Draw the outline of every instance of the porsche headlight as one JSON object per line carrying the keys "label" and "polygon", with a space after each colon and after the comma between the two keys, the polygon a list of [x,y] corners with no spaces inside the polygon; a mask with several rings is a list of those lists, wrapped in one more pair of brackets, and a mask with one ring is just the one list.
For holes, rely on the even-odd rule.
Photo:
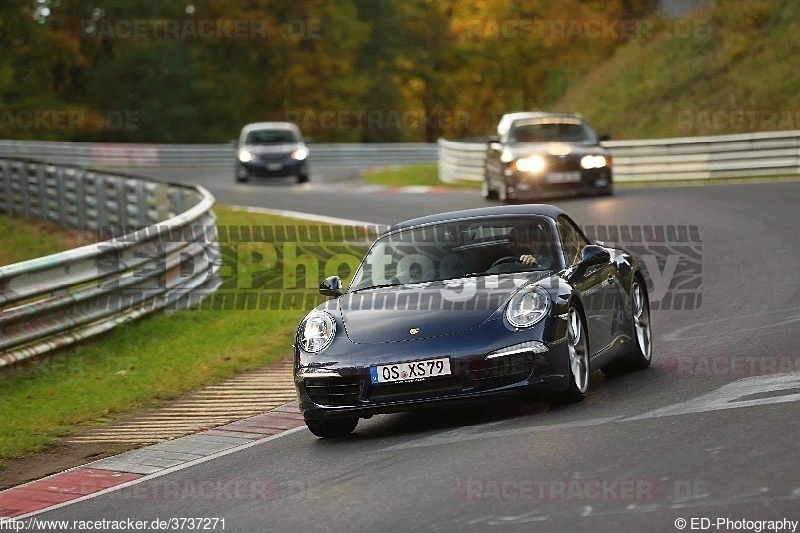
{"label": "porsche headlight", "polygon": [[248,162],[253,160],[255,155],[251,152],[245,149],[239,151],[238,156],[239,160],[242,162]]}
{"label": "porsche headlight", "polygon": [[608,158],[602,155],[585,155],[581,160],[581,168],[587,169],[602,168],[608,166],[610,162]]}
{"label": "porsche headlight", "polygon": [[300,161],[305,160],[308,156],[308,152],[305,148],[300,148],[292,153],[291,156],[294,159]]}
{"label": "porsche headlight", "polygon": [[539,172],[543,170],[545,165],[544,159],[540,156],[535,155],[525,158],[521,158],[511,164],[517,170],[527,172]]}
{"label": "porsche headlight", "polygon": [[519,328],[526,328],[532,326],[540,321],[548,313],[550,302],[549,294],[542,288],[538,286],[531,286],[518,291],[511,299],[507,305],[505,313],[507,319],[510,324]]}
{"label": "porsche headlight", "polygon": [[329,346],[335,337],[336,331],[336,321],[329,313],[320,311],[313,311],[305,318],[300,341],[303,350],[310,353],[317,353],[321,352]]}

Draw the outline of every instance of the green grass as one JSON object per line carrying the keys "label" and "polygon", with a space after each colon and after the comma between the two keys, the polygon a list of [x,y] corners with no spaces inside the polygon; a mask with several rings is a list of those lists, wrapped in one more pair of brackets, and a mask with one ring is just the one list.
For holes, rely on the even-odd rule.
{"label": "green grass", "polygon": [[63,251],[87,243],[86,235],[79,232],[60,228],[52,223],[39,220],[34,218],[21,220],[17,218],[0,215],[0,266],[7,265]]}
{"label": "green grass", "polygon": [[[294,328],[308,310],[298,308],[285,310],[187,310],[155,314],[119,327],[102,337],[18,367],[0,371],[0,460],[34,454],[60,438],[90,426],[110,421],[123,414],[155,406],[182,393],[244,371],[257,368],[291,353]],[[240,280],[258,279],[258,271],[264,271],[264,258],[270,256],[270,244],[252,242],[241,245],[226,244],[235,257],[235,265],[228,260],[221,273],[241,288]],[[281,217],[239,212],[215,207],[219,226],[298,225],[302,221]],[[230,277],[230,273],[238,268],[238,278]]]}
{"label": "green grass", "polygon": [[564,97],[552,107],[556,110],[569,110],[583,113],[599,133],[612,133],[613,138],[630,139],[740,133],[755,131],[800,129],[800,93],[796,89],[800,84],[800,69],[796,69],[796,59],[800,51],[800,11],[796,3],[779,0],[755,0],[746,3],[722,0],[715,7],[697,14],[694,19],[677,22],[662,22],[664,31],[654,31],[621,47],[610,60],[600,65],[582,81],[572,86]]}
{"label": "green grass", "polygon": [[364,175],[363,179],[366,183],[378,185],[391,186],[430,186],[447,187],[461,189],[480,189],[481,185],[479,182],[462,181],[453,184],[445,183],[439,180],[438,175],[438,166],[435,164],[426,164],[424,165],[415,165],[394,169],[382,170],[368,173]]}

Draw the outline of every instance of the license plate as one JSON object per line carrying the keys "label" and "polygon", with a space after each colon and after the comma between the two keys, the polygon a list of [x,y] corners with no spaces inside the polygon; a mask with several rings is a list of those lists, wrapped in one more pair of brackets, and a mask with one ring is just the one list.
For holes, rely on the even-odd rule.
{"label": "license plate", "polygon": [[436,377],[450,375],[451,373],[449,358],[441,358],[412,362],[391,364],[387,365],[378,365],[370,367],[371,384],[407,381],[416,381]]}
{"label": "license plate", "polygon": [[547,174],[547,183],[566,183],[577,182],[581,181],[581,173],[578,171],[571,172],[555,172]]}
{"label": "license plate", "polygon": [[269,163],[266,165],[267,169],[273,171],[280,170],[284,167],[282,163]]}

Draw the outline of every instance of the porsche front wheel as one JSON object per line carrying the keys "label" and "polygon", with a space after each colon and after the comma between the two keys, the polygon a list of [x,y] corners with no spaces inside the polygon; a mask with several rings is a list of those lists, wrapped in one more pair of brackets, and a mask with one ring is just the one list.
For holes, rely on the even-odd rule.
{"label": "porsche front wheel", "polygon": [[585,324],[581,313],[575,305],[570,305],[567,315],[567,342],[569,362],[569,384],[566,390],[553,398],[550,403],[556,404],[580,402],[584,399],[588,389],[590,369],[589,362],[589,349]]}

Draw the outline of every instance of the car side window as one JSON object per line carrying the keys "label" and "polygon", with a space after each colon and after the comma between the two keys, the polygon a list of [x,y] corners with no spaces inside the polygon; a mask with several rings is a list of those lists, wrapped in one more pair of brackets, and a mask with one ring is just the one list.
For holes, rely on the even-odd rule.
{"label": "car side window", "polygon": [[580,260],[582,248],[589,243],[573,223],[567,218],[559,215],[557,224],[566,264],[568,266],[575,264]]}

